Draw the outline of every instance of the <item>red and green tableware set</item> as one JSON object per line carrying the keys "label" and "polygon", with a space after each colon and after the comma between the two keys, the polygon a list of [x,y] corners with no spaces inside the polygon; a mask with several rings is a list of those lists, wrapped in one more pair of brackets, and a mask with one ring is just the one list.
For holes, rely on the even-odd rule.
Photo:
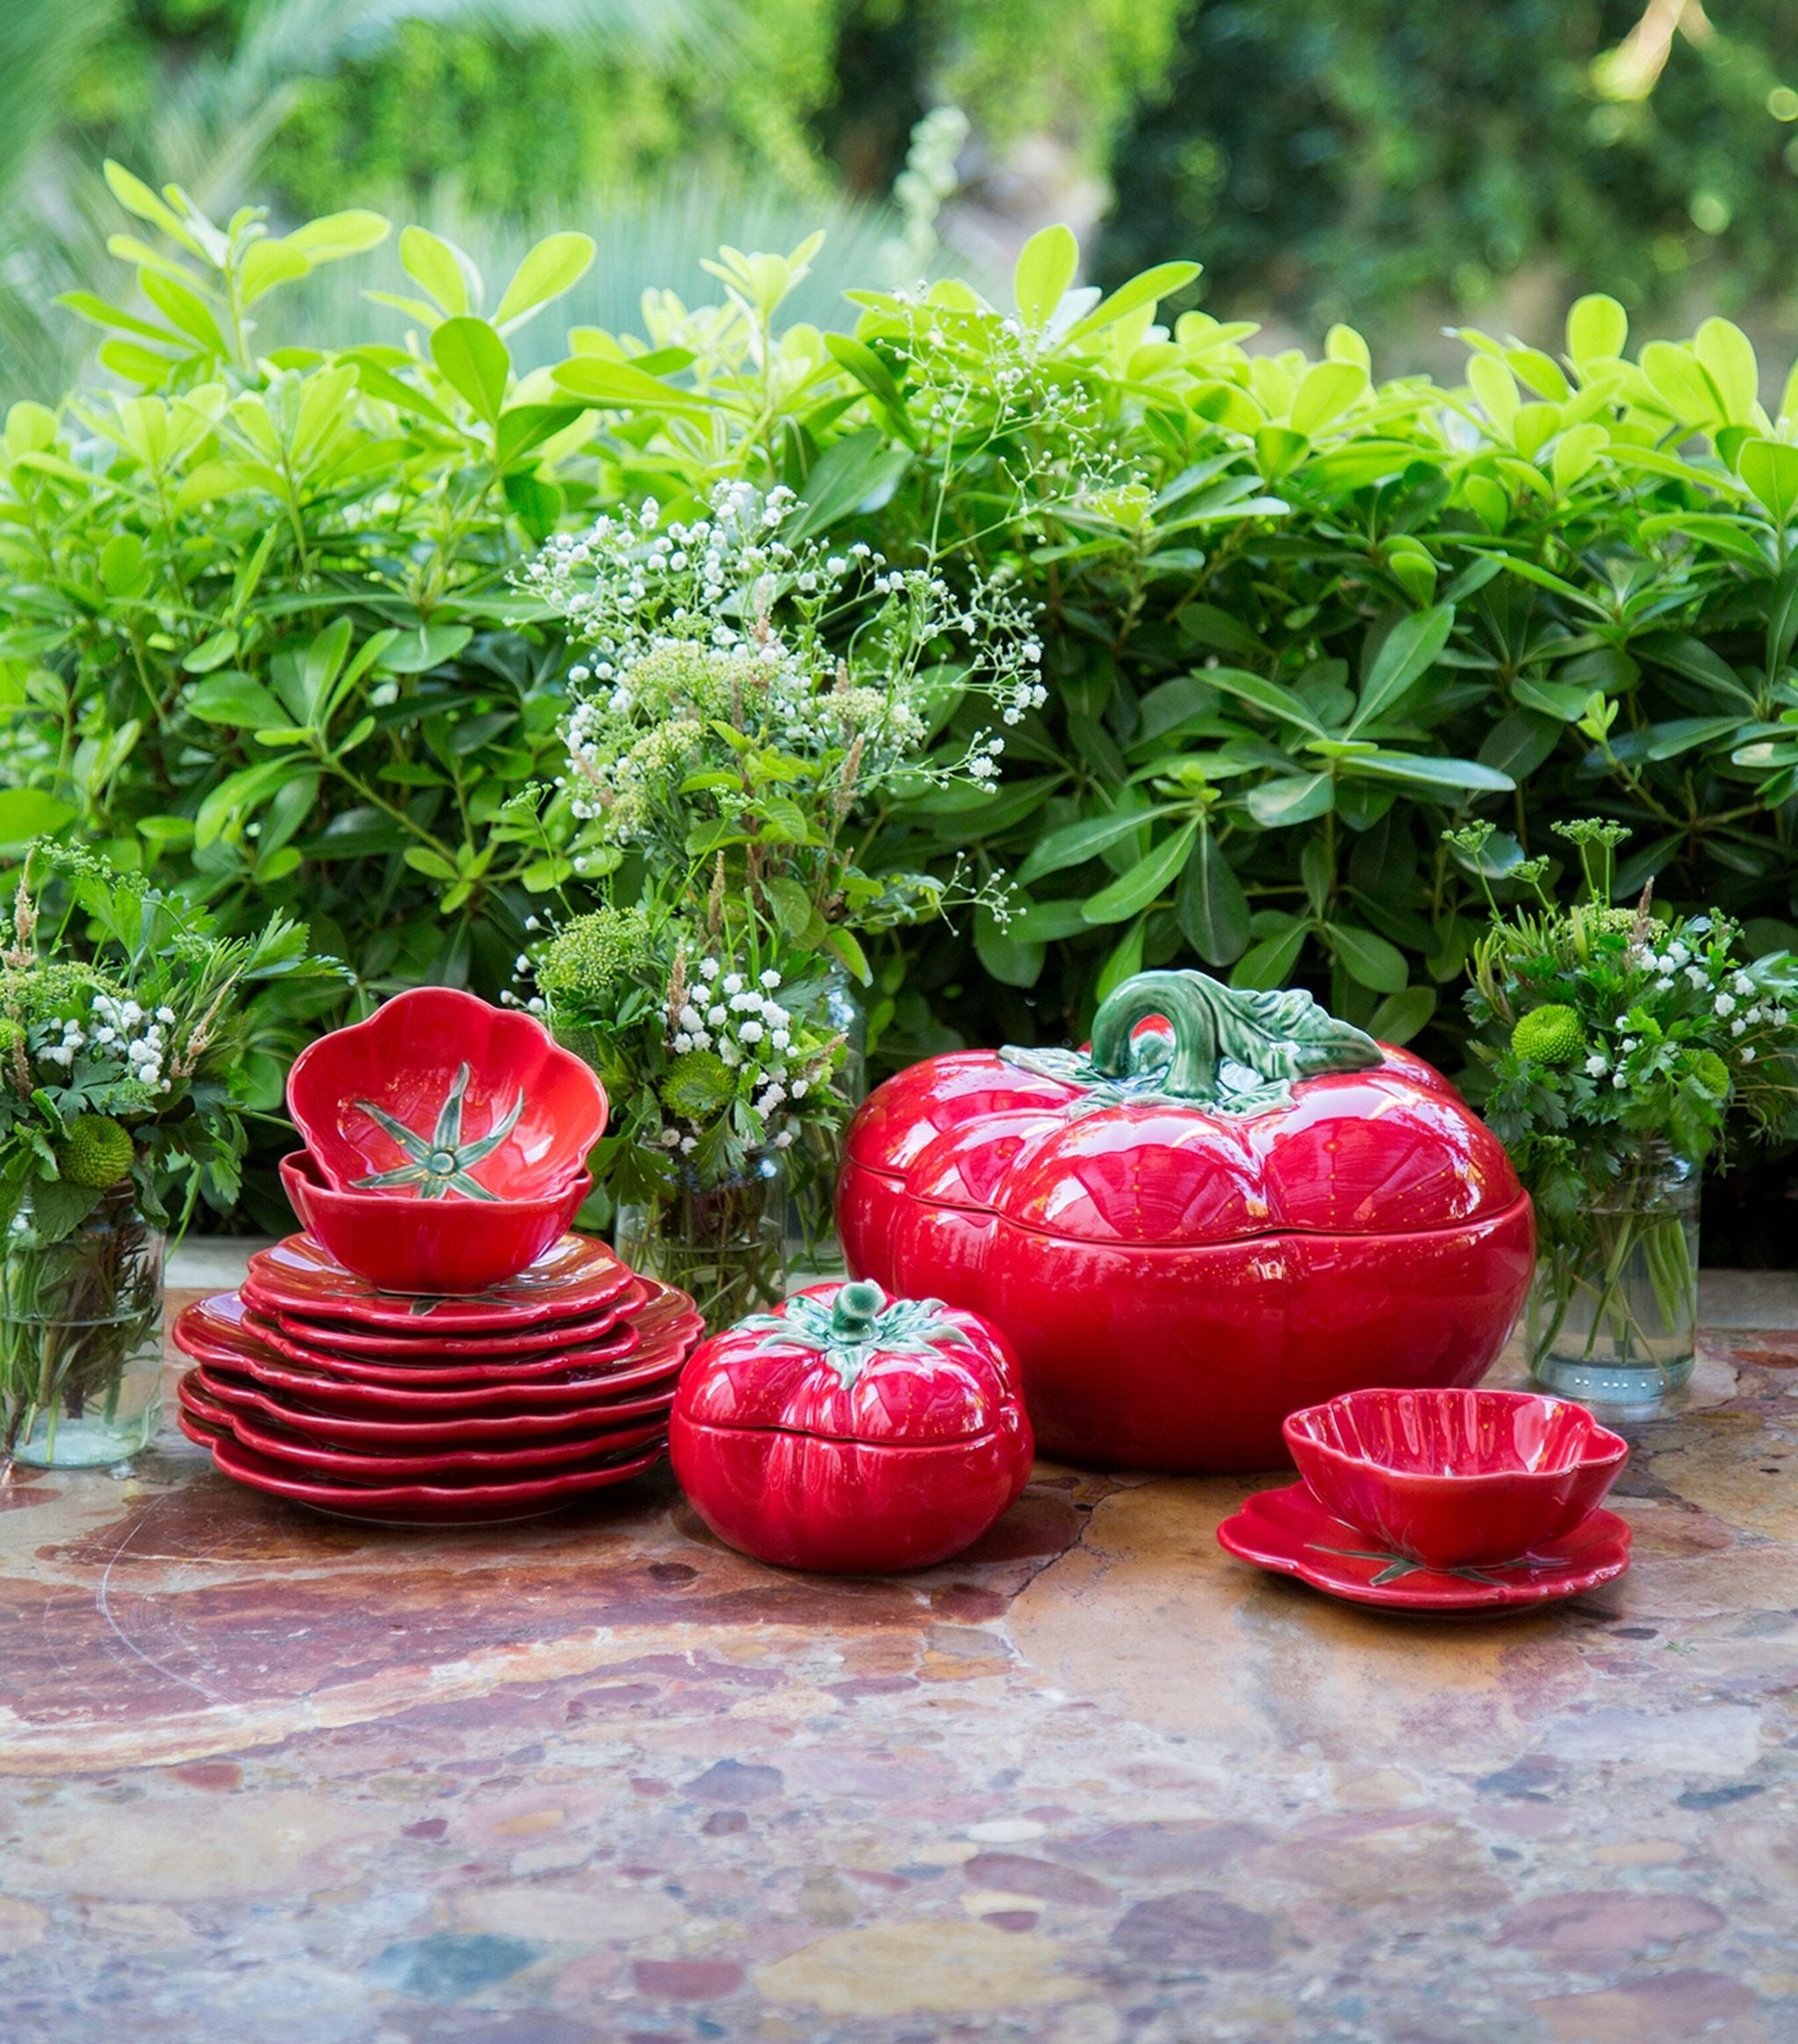
{"label": "red and green tableware set", "polygon": [[1297,1465],[1300,1481],[1252,1497],[1218,1535],[1241,1558],[1358,1603],[1424,1613],[1522,1608],[1588,1590],[1628,1565],[1628,1527],[1600,1505],[1628,1448],[1566,1400],[1477,1388],[1509,1335],[1534,1270],[1532,1211],[1501,1145],[1438,1071],[1325,1012],[1306,992],[1234,990],[1197,972],[1152,971],[1126,981],[1100,1006],[1087,1047],[960,1053],[924,1061],[875,1090],[848,1127],[837,1206],[850,1283],[814,1287],[708,1340],[687,1297],[629,1270],[600,1242],[569,1232],[607,1112],[598,1081],[532,1018],[443,989],[418,990],[308,1047],[292,1069],[289,1104],[306,1146],[282,1170],[304,1232],[254,1258],[243,1285],[181,1316],[182,1424],[229,1477],[326,1512],[406,1523],[472,1523],[553,1510],[648,1469],[665,1450],[696,1513],[720,1539],[770,1565],[827,1573],[929,1567],[975,1543],[1022,1490],[1034,1448],[1074,1463],[1214,1476]]}

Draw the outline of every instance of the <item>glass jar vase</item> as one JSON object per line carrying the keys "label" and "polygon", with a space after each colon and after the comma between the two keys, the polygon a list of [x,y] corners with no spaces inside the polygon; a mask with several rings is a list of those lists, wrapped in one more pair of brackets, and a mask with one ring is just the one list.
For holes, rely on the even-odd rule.
{"label": "glass jar vase", "polygon": [[128,1183],[105,1193],[83,1222],[60,1236],[44,1227],[29,1193],[14,1220],[0,1262],[0,1405],[4,1405],[5,1450],[14,1460],[38,1467],[106,1466],[128,1459],[153,1438],[161,1418],[164,1237],[140,1213]]}
{"label": "glass jar vase", "polygon": [[1693,1371],[1695,1349],[1701,1170],[1658,1141],[1649,1141],[1615,1183],[1590,1199],[1564,1239],[1543,1249],[1526,1313],[1525,1335],[1530,1371],[1547,1389],[1589,1404],[1651,1407],[1685,1384]]}
{"label": "glass jar vase", "polygon": [[834,968],[827,979],[821,1019],[845,1040],[843,1059],[831,1082],[832,1090],[845,1103],[842,1119],[833,1127],[813,1122],[802,1125],[792,1146],[783,1155],[785,1256],[790,1278],[799,1285],[848,1275],[835,1224],[835,1197],[847,1122],[867,1095],[867,1010],[859,987],[842,966]]}
{"label": "glass jar vase", "polygon": [[687,1186],[649,1203],[622,1203],[616,1212],[614,1240],[617,1253],[633,1270],[680,1288],[693,1297],[710,1332],[719,1332],[749,1313],[775,1305],[786,1296],[788,1279],[782,1176],[773,1156],[752,1156],[744,1176],[714,1187]]}

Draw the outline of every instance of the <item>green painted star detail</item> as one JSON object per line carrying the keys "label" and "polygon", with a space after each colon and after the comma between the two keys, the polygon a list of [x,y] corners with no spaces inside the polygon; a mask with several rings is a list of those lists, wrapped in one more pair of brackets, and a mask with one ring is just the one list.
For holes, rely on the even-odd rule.
{"label": "green painted star detail", "polygon": [[[1371,1587],[1379,1587],[1416,1573],[1447,1574],[1475,1583],[1502,1587],[1500,1578],[1471,1565],[1461,1565],[1433,1570],[1428,1565],[1406,1557],[1384,1551],[1346,1550],[1314,1542],[1306,1544],[1315,1551],[1343,1558],[1381,1562],[1386,1565],[1371,1580]],[[1507,1561],[1488,1564],[1488,1568],[1510,1569],[1536,1565],[1532,1557],[1526,1556]]]}
{"label": "green painted star detail", "polygon": [[464,1143],[461,1134],[465,1094],[472,1072],[465,1062],[459,1068],[440,1111],[435,1130],[429,1139],[417,1134],[377,1105],[361,1098],[352,1103],[397,1144],[407,1161],[398,1167],[355,1180],[355,1190],[383,1190],[417,1185],[424,1199],[445,1198],[452,1192],[489,1201],[498,1197],[471,1177],[471,1169],[499,1148],[515,1127],[527,1101],[522,1087],[507,1114],[478,1139]]}

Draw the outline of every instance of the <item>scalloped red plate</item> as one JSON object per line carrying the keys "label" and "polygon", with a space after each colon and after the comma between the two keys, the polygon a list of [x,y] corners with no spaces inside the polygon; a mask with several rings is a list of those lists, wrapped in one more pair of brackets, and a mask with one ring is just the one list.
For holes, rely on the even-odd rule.
{"label": "scalloped red plate", "polygon": [[1270,1571],[1291,1575],[1331,1596],[1393,1610],[1428,1613],[1504,1611],[1577,1595],[1619,1575],[1629,1566],[1630,1532],[1623,1519],[1597,1508],[1571,1530],[1509,1562],[1440,1572],[1373,1546],[1367,1535],[1329,1514],[1303,1482],[1256,1493],[1218,1528],[1218,1541],[1231,1553]]}
{"label": "scalloped red plate", "polygon": [[385,1292],[338,1264],[306,1235],[295,1234],[251,1257],[242,1291],[248,1303],[266,1313],[347,1321],[356,1328],[391,1329],[432,1335],[508,1333],[550,1321],[592,1317],[632,1282],[633,1274],[606,1243],[573,1234],[564,1236],[543,1258],[514,1278],[479,1293],[417,1295]]}

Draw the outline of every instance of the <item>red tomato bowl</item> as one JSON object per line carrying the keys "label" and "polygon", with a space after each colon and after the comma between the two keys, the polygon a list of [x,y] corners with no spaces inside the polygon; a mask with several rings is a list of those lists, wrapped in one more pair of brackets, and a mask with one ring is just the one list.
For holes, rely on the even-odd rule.
{"label": "red tomato bowl", "polygon": [[1577,1528],[1600,1504],[1630,1452],[1627,1443],[1571,1401],[1527,1392],[1437,1388],[1356,1391],[1291,1414],[1284,1422],[1284,1439],[1306,1484],[1326,1509],[1398,1554],[1439,1569],[1513,1562]]}
{"label": "red tomato bowl", "polygon": [[425,986],[395,996],[364,1022],[329,1033],[302,1050],[288,1075],[288,1109],[326,1183],[343,1192],[371,1191],[406,1201],[436,1193],[449,1205],[463,1198],[531,1201],[559,1194],[579,1170],[607,1125],[608,1103],[599,1081],[582,1061],[555,1043],[543,1026],[529,1014],[501,1009],[457,990]]}
{"label": "red tomato bowl", "polygon": [[297,1151],[280,1160],[284,1188],[305,1232],[340,1264],[387,1292],[440,1296],[478,1292],[515,1276],[536,1262],[565,1234],[593,1181],[578,1164],[565,1182],[536,1198],[407,1198],[380,1192],[352,1193],[330,1186],[312,1154]]}

